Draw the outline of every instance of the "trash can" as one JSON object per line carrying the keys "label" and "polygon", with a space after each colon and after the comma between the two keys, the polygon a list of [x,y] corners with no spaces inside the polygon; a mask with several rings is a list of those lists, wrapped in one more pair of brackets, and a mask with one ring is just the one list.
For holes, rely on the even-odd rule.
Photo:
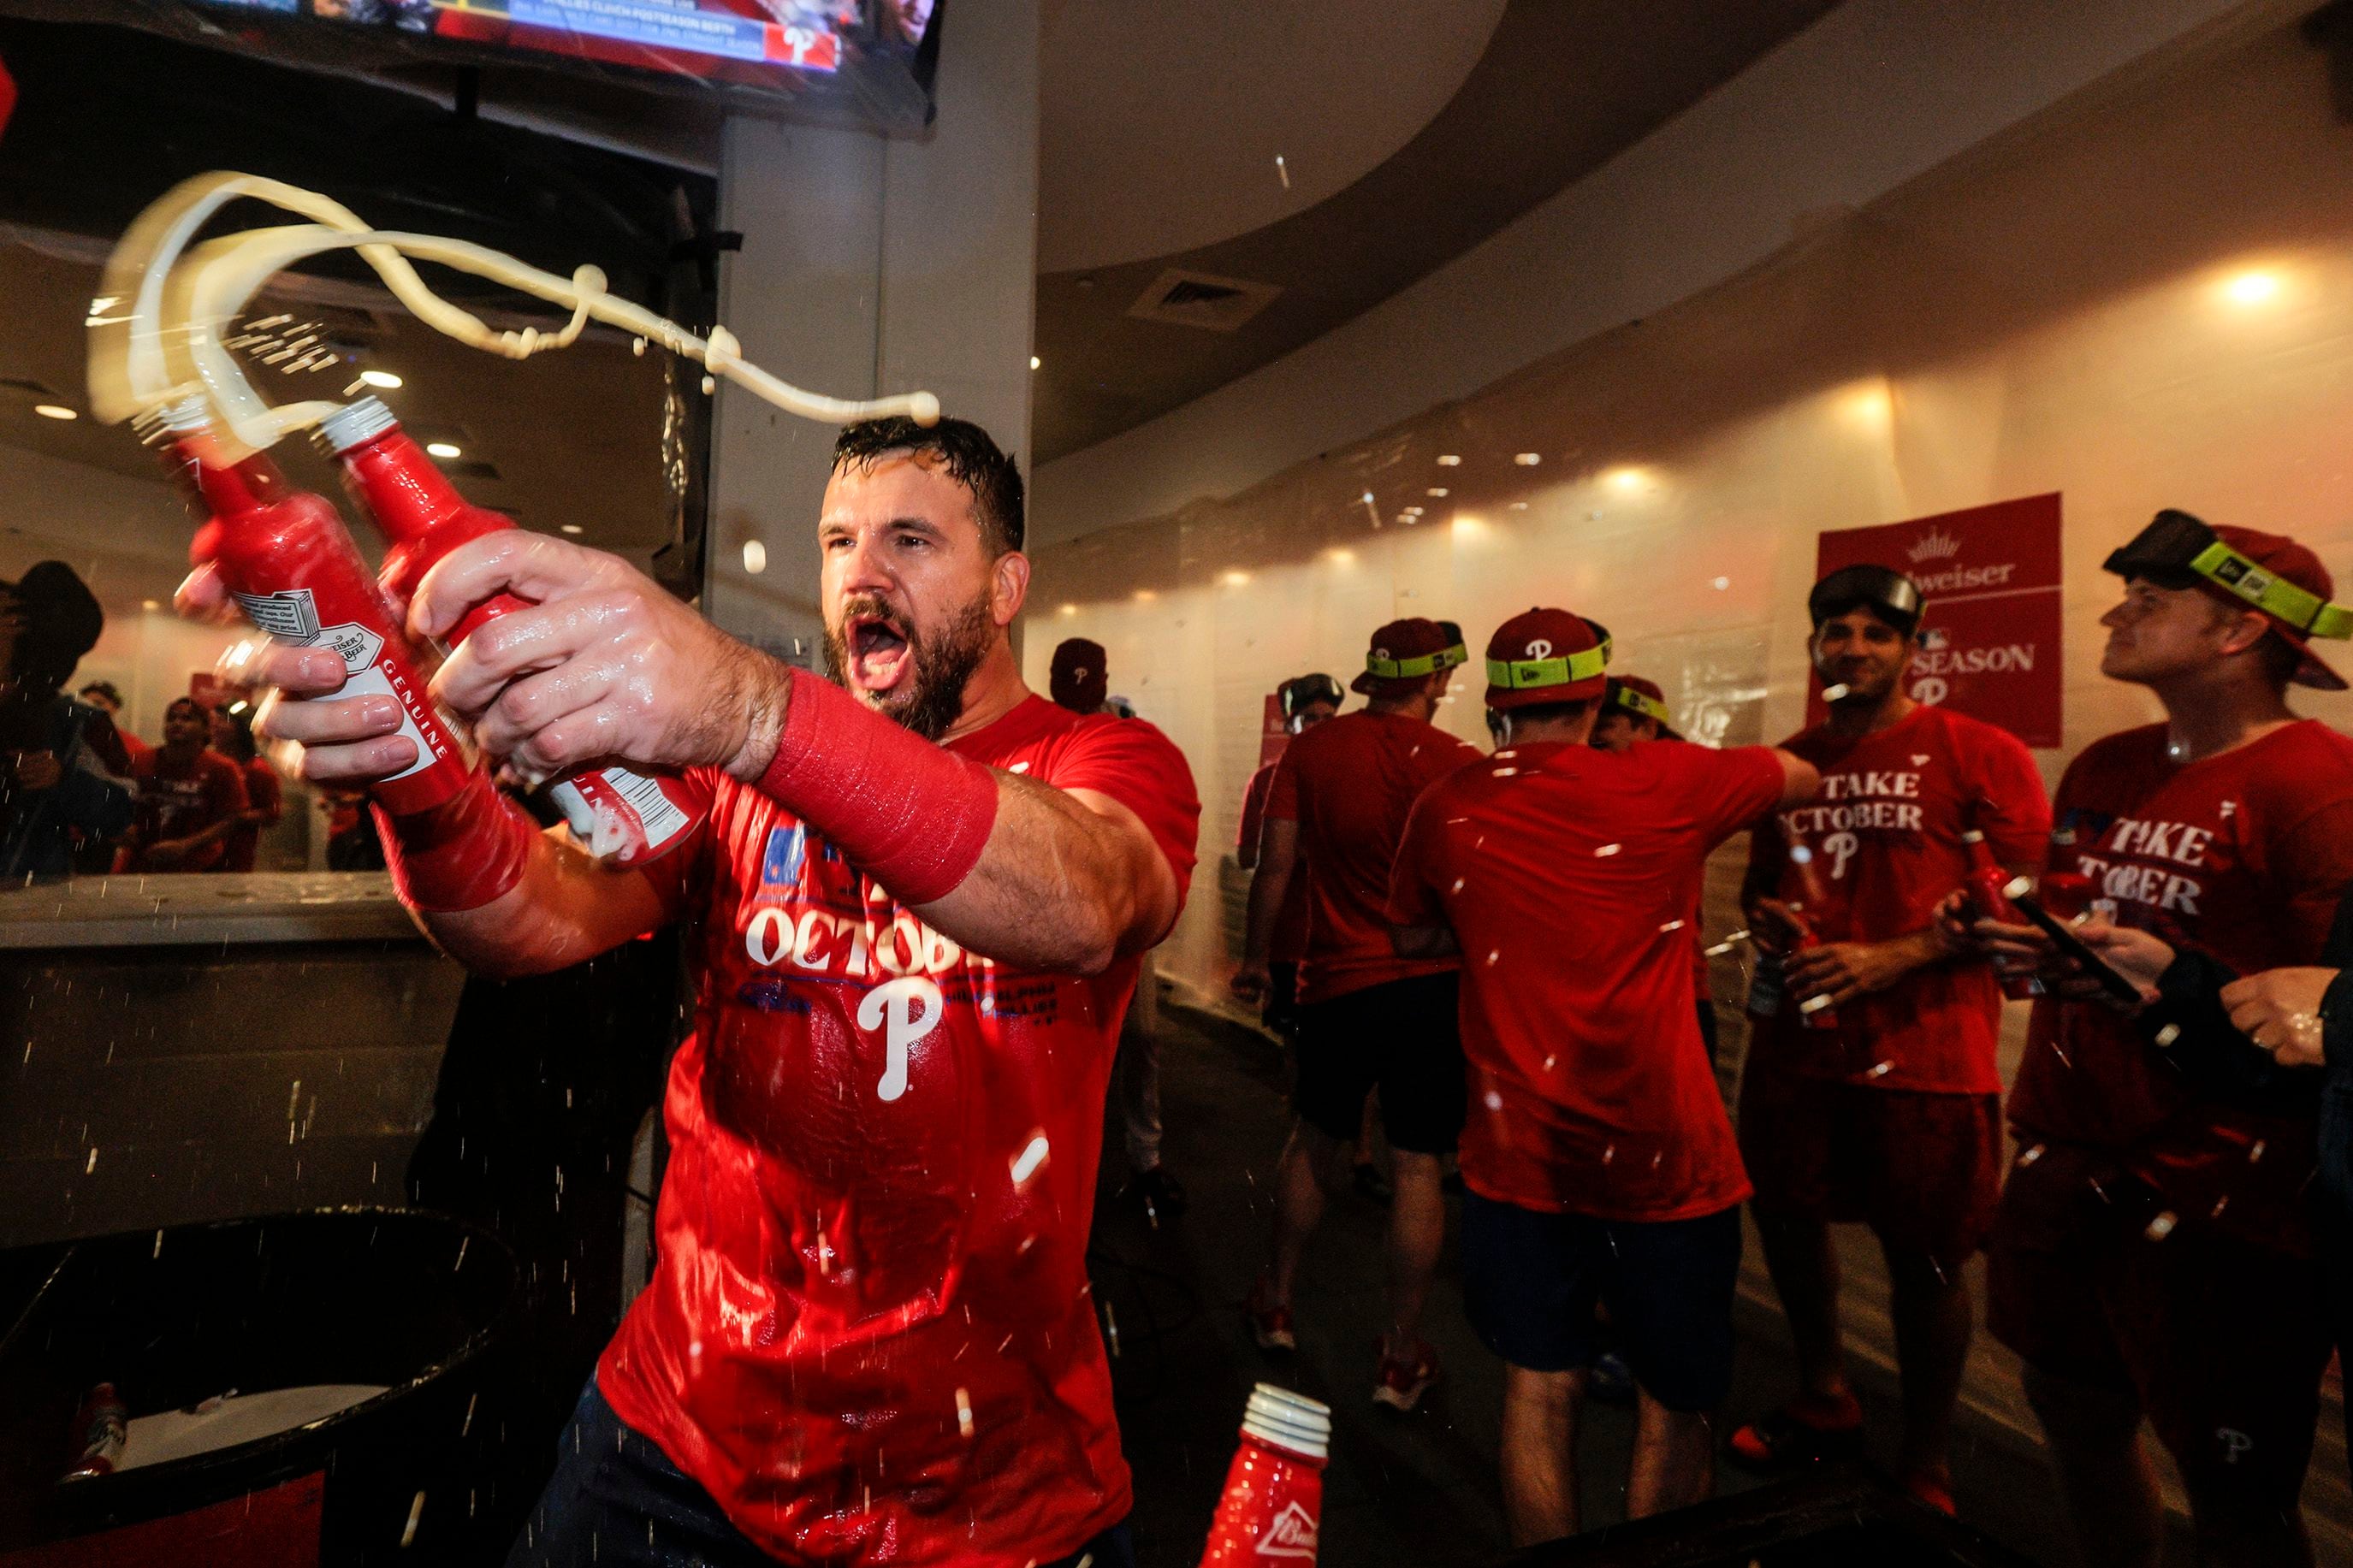
{"label": "trash can", "polygon": [[[212,1568],[212,1564],[439,1564],[500,1561],[523,1500],[499,1495],[511,1464],[501,1440],[518,1282],[512,1254],[494,1236],[459,1220],[422,1211],[353,1208],[166,1228],[0,1256],[0,1280],[22,1280],[0,1343],[0,1568]],[[128,1421],[111,1472],[66,1479],[81,1451],[85,1404],[98,1386],[110,1384]]]}

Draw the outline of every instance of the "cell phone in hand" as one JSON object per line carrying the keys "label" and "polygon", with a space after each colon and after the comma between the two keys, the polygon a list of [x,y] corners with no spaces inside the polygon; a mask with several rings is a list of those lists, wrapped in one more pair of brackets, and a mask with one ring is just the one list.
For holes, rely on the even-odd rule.
{"label": "cell phone in hand", "polygon": [[2022,878],[2013,880],[2004,891],[2010,903],[2033,925],[2044,933],[2060,952],[2073,961],[2110,995],[2129,1005],[2138,1005],[2145,1000],[2138,987],[2094,952],[2067,923],[2051,913],[2030,890],[2031,879]]}

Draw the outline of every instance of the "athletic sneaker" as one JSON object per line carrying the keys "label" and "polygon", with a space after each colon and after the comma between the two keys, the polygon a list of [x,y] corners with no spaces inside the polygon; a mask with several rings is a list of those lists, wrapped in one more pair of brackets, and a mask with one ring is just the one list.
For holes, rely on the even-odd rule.
{"label": "athletic sneaker", "polygon": [[1383,1342],[1380,1347],[1378,1371],[1372,1396],[1375,1402],[1400,1411],[1410,1411],[1439,1374],[1438,1357],[1434,1348],[1425,1342],[1416,1341],[1409,1360],[1391,1355]]}
{"label": "athletic sneaker", "polygon": [[1726,1446],[1729,1457],[1749,1468],[1761,1470],[1781,1470],[1830,1460],[1860,1458],[1864,1447],[1862,1410],[1851,1394],[1825,1408],[1802,1408],[1795,1402],[1767,1414],[1734,1431]]}
{"label": "athletic sneaker", "polygon": [[1957,1517],[1957,1510],[1951,1489],[1950,1466],[1938,1465],[1908,1472],[1902,1479],[1904,1489],[1917,1501],[1949,1517]]}
{"label": "athletic sneaker", "polygon": [[1267,1280],[1262,1275],[1245,1303],[1245,1310],[1257,1347],[1264,1352],[1288,1352],[1297,1349],[1291,1309],[1287,1306],[1264,1303]]}

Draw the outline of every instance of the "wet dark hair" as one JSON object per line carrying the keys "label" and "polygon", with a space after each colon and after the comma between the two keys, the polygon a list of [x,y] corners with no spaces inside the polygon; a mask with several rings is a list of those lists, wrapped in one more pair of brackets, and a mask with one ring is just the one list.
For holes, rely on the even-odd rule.
{"label": "wet dark hair", "polygon": [[1597,707],[1599,699],[1588,698],[1570,701],[1525,705],[1510,709],[1506,713],[1515,729],[1525,724],[1560,721],[1571,721]]}
{"label": "wet dark hair", "polygon": [[1022,549],[1026,534],[1023,483],[1018,467],[981,426],[966,421],[944,417],[928,427],[902,416],[852,424],[842,430],[834,447],[834,468],[868,468],[887,453],[934,454],[947,476],[965,487],[973,498],[973,512],[993,556]]}
{"label": "wet dark hair", "polygon": [[112,682],[105,680],[95,680],[84,684],[76,695],[96,692],[113,703],[118,710],[123,706],[123,700],[119,689]]}

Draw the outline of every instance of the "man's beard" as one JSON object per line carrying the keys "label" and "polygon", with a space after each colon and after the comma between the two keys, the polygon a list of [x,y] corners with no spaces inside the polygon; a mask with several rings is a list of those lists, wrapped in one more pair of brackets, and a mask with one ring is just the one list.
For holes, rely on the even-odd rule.
{"label": "man's beard", "polygon": [[[965,686],[989,652],[996,633],[987,594],[976,596],[934,633],[919,635],[876,597],[860,595],[843,605],[838,625],[828,625],[825,637],[828,676],[885,716],[927,740],[939,741],[963,713]],[[913,661],[912,675],[887,694],[864,691],[851,686],[847,676],[851,660],[844,628],[860,614],[886,618],[908,644]]]}

